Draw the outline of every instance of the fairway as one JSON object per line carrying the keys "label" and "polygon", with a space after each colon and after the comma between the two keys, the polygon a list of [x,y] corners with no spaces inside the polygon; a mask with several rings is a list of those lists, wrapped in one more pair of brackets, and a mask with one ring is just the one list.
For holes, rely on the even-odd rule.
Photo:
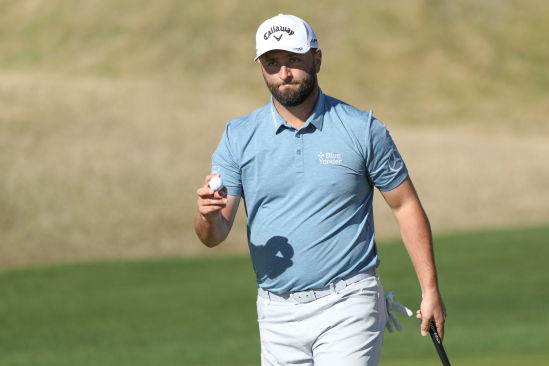
{"label": "fairway", "polygon": [[[209,259],[174,259],[151,261],[97,263],[0,272],[0,365],[18,366],[29,365],[228,365],[259,365],[259,344],[255,310],[255,282],[250,260],[244,256]],[[448,311],[446,347],[451,363],[457,365],[495,365],[542,364],[549,356],[544,345],[549,318],[544,309],[549,300],[546,285],[549,281],[544,259],[549,255],[549,228],[528,229],[462,234],[436,238],[436,256],[440,280]],[[430,338],[421,338],[417,319],[401,319],[404,329],[402,333],[386,334],[381,365],[440,365]],[[398,243],[380,244],[380,275],[386,291],[396,290],[398,300],[415,311],[420,301],[419,287],[403,246]]]}

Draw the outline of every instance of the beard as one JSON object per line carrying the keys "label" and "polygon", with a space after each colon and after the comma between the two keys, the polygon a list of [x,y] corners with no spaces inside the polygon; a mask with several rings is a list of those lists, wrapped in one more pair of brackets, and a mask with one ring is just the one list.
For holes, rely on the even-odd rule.
{"label": "beard", "polygon": [[[313,60],[313,65],[302,80],[293,80],[289,83],[269,83],[264,74],[264,79],[267,86],[273,96],[279,103],[285,107],[294,107],[299,105],[306,101],[315,90],[318,85],[316,71],[316,64]],[[279,86],[283,85],[299,85],[298,89],[293,91],[293,90],[280,91]]]}

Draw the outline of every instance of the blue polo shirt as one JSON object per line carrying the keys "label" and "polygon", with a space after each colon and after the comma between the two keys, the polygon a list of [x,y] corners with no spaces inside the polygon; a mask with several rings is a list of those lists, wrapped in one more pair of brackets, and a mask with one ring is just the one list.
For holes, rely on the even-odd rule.
{"label": "blue polo shirt", "polygon": [[407,169],[385,125],[372,116],[372,111],[362,111],[320,92],[314,111],[299,131],[287,123],[277,112],[272,101],[248,115],[229,121],[212,159],[212,171],[220,174],[229,195],[242,196],[247,214],[248,241],[251,257],[259,286],[275,293],[321,288],[350,273],[378,266],[379,262],[375,239],[372,207],[373,186],[382,191],[392,190],[402,183],[407,176]]}

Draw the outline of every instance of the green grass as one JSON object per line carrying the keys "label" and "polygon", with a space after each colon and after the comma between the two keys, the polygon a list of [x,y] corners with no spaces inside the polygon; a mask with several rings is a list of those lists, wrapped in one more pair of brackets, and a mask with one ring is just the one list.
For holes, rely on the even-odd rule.
{"label": "green grass", "polygon": [[[438,238],[436,242],[436,258],[439,271],[439,279],[448,314],[445,344],[450,357],[488,358],[504,355],[512,356],[545,353],[546,330],[549,325],[549,315],[543,310],[549,299],[549,293],[546,288],[549,278],[545,260],[549,252],[547,244],[549,237],[549,228],[528,229],[461,234]],[[417,279],[410,275],[412,268],[406,259],[406,254],[395,245],[381,246],[380,254],[386,261],[382,264],[383,282],[386,289],[394,289],[401,301],[416,310],[419,306]],[[388,359],[417,355],[425,358],[434,351],[431,344],[417,335],[419,331],[410,319],[402,334],[387,336],[384,357]],[[464,362],[460,364],[481,364]]]}
{"label": "green grass", "polygon": [[71,266],[3,273],[0,280],[2,299],[0,306],[0,365],[201,365],[241,364],[255,360],[259,344],[254,322],[254,284],[251,266],[245,258],[207,260],[183,260],[148,262],[111,263]]}
{"label": "green grass", "polygon": [[[0,365],[80,365],[259,365],[259,345],[255,311],[255,285],[249,258],[233,257],[209,259],[178,259],[155,261],[97,263],[0,272]],[[437,238],[436,254],[441,286],[448,312],[445,346],[453,365],[497,365],[542,364],[549,356],[544,343],[549,317],[544,310],[549,298],[546,288],[549,278],[545,263],[549,253],[547,243],[548,227],[454,235]],[[404,332],[386,335],[381,365],[439,365],[431,339],[420,337],[418,319],[402,319]],[[403,247],[396,242],[379,247],[382,258],[381,276],[386,290],[396,290],[398,300],[414,310],[419,306],[419,288]]]}

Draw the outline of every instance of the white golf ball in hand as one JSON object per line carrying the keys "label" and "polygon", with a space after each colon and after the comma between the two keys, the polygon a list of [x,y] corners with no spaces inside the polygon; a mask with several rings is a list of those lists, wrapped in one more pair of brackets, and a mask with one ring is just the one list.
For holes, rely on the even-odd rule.
{"label": "white golf ball in hand", "polygon": [[223,186],[223,183],[220,177],[213,177],[209,182],[209,187],[216,191],[220,190]]}

